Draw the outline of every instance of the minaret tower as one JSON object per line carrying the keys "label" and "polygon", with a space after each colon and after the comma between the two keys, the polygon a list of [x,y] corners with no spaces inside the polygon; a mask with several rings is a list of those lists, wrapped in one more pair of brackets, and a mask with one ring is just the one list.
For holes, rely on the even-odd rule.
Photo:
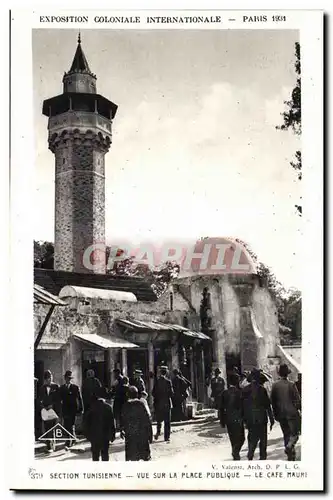
{"label": "minaret tower", "polygon": [[[117,105],[97,93],[96,86],[96,76],[91,72],[82,48],[80,35],[79,34],[77,49],[70,70],[63,76],[63,94],[43,101],[43,114],[49,117],[48,124],[48,139],[49,149],[55,154],[55,246],[54,269],[75,272],[86,272],[105,273],[105,261],[99,258],[99,264],[92,270],[87,269],[83,259],[84,251],[94,245],[105,245],[105,155],[109,150],[112,140],[112,122],[117,110]],[[102,257],[100,251],[98,257]]]}

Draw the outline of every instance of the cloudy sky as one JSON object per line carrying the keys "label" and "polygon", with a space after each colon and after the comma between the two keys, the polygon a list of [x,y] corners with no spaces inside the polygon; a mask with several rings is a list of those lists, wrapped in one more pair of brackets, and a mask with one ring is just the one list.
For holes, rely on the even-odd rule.
{"label": "cloudy sky", "polygon": [[[298,39],[298,32],[257,30],[143,31],[86,30],[81,32],[83,48],[91,69],[97,76],[97,91],[120,106],[113,125],[113,145],[106,157],[106,227],[108,244],[120,240],[161,242],[165,240],[195,240],[202,236],[232,236],[247,241],[262,260],[274,270],[278,278],[288,286],[301,286],[301,269],[299,257],[301,219],[296,215],[294,206],[300,196],[300,186],[289,162],[299,145],[298,140],[292,133],[279,131],[275,128],[281,121],[284,100],[288,99],[295,82],[294,64],[294,44]],[[70,30],[34,30],[33,35],[34,81],[34,113],[36,154],[35,239],[54,241],[54,158],[47,145],[47,118],[41,115],[42,100],[62,92],[62,76],[69,68],[76,49],[77,32]]]}

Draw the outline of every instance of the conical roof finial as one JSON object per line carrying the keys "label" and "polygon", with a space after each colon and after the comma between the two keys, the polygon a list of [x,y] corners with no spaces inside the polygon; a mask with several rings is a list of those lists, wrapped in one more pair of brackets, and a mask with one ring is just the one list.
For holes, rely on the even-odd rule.
{"label": "conical roof finial", "polygon": [[81,44],[81,35],[79,30],[78,37],[78,44]]}

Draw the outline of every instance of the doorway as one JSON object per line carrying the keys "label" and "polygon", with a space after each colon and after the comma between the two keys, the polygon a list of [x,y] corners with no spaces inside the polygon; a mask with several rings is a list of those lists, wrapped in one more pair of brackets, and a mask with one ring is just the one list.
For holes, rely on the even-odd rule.
{"label": "doorway", "polygon": [[95,377],[98,378],[104,387],[109,387],[110,384],[108,366],[108,359],[106,350],[82,350],[82,380],[85,380],[87,371],[90,369],[94,370]]}
{"label": "doorway", "polygon": [[241,362],[241,357],[239,352],[239,354],[231,353],[227,353],[225,356],[226,369],[227,379],[227,384],[229,381],[229,375],[233,370],[233,369],[237,368],[239,373],[241,373],[242,369]]}
{"label": "doorway", "polygon": [[133,376],[135,370],[141,370],[143,373],[142,377],[146,385],[149,377],[148,362],[148,349],[142,348],[137,348],[135,349],[127,349],[127,371],[130,382],[133,383]]}

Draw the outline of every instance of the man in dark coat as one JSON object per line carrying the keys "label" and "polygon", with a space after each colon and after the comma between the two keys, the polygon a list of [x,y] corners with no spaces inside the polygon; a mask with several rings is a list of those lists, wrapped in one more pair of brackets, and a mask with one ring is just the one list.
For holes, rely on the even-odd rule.
{"label": "man in dark coat", "polygon": [[115,429],[113,412],[110,404],[106,402],[103,397],[105,393],[102,388],[97,388],[94,394],[91,395],[91,404],[85,416],[84,425],[84,432],[86,437],[91,444],[92,458],[93,461],[99,461],[101,455],[102,461],[109,461],[109,444],[115,440]]}
{"label": "man in dark coat", "polygon": [[92,402],[95,398],[95,394],[100,393],[99,389],[103,386],[97,377],[96,379],[94,370],[88,369],[86,374],[86,378],[83,382],[82,387],[82,393],[83,403],[85,414],[89,409]]}
{"label": "man in dark coat", "polygon": [[180,421],[185,420],[185,416],[184,407],[186,404],[186,400],[188,396],[188,390],[191,384],[181,373],[178,369],[174,369],[173,372],[172,386],[174,394],[172,401],[173,405],[172,412],[173,421]]}
{"label": "man in dark coat", "polygon": [[297,389],[299,394],[300,398],[302,397],[302,374],[300,373],[298,373],[298,377],[296,382],[295,383]]}
{"label": "man in dark coat", "polygon": [[167,366],[160,366],[160,374],[155,383],[153,389],[154,407],[157,424],[157,431],[155,435],[156,441],[160,435],[162,422],[164,422],[164,439],[166,442],[170,442],[171,423],[170,425],[171,415],[172,401],[174,394],[171,381],[167,377]]}
{"label": "man in dark coat", "polygon": [[252,382],[242,390],[242,402],[244,421],[248,429],[248,460],[253,460],[254,454],[259,441],[260,460],[267,460],[267,429],[268,417],[270,421],[270,427],[272,428],[274,423],[274,419],[270,401],[267,391],[261,384],[261,371],[256,369],[251,372],[250,380]]}
{"label": "man in dark coat", "polygon": [[234,460],[240,460],[240,451],[244,443],[245,439],[242,404],[242,392],[239,387],[240,377],[235,373],[229,375],[229,388],[223,392],[221,397],[220,418],[221,427],[224,428],[226,425],[232,449],[232,455]]}
{"label": "man in dark coat", "polygon": [[116,369],[113,371],[115,378],[115,383],[112,388],[112,395],[114,399],[113,406],[113,411],[117,430],[121,429],[120,428],[120,422],[122,410],[122,407],[125,402],[126,398],[126,390],[124,386],[124,378],[121,373],[120,369]]}
{"label": "man in dark coat", "polygon": [[[59,388],[58,384],[53,383],[53,376],[50,370],[46,370],[44,373],[44,383],[41,387],[39,393],[39,401],[41,410],[45,409],[48,410],[53,409],[59,418],[51,420],[44,421],[44,433],[50,430],[58,421],[60,417],[61,413],[60,395]],[[51,439],[46,441],[48,451],[52,450],[51,449]]]}
{"label": "man in dark coat", "polygon": [[38,378],[34,377],[34,409],[35,439],[36,440],[41,436],[42,432],[42,427],[41,410],[39,398],[38,383]]}
{"label": "man in dark coat", "polygon": [[138,398],[140,398],[142,393],[142,392],[146,392],[145,382],[144,381],[142,377],[143,373],[140,369],[136,369],[134,372],[134,376],[133,385],[134,386],[137,388],[138,392]]}
{"label": "man in dark coat", "polygon": [[301,403],[299,394],[296,385],[292,382],[288,380],[288,375],[290,374],[290,370],[286,364],[282,364],[279,368],[279,374],[281,379],[273,384],[271,395],[273,411],[275,418],[279,423],[284,437],[285,452],[287,455],[289,461],[294,461],[296,458],[295,446],[299,438],[300,426],[300,416],[299,412],[301,408]]}
{"label": "man in dark coat", "polygon": [[125,461],[138,461],[140,460],[147,461],[151,459],[150,447],[153,435],[151,420],[149,415],[146,409],[145,404],[142,400],[138,398],[138,389],[134,386],[130,386],[128,390],[128,400],[123,406],[121,421],[122,426],[121,437],[125,437]]}
{"label": "man in dark coat", "polygon": [[[76,416],[82,413],[83,409],[83,403],[80,390],[77,385],[72,383],[73,376],[72,375],[72,371],[67,370],[64,376],[65,382],[60,388],[60,398],[62,405],[62,409],[63,427],[71,434],[75,437],[75,420]],[[73,443],[70,437],[67,441],[67,445],[70,447]]]}
{"label": "man in dark coat", "polygon": [[215,376],[211,379],[211,397],[214,401],[214,405],[215,409],[218,409],[218,415],[220,419],[220,415],[221,399],[222,394],[225,389],[225,382],[221,375],[221,370],[218,368],[216,368],[214,374],[215,372]]}

